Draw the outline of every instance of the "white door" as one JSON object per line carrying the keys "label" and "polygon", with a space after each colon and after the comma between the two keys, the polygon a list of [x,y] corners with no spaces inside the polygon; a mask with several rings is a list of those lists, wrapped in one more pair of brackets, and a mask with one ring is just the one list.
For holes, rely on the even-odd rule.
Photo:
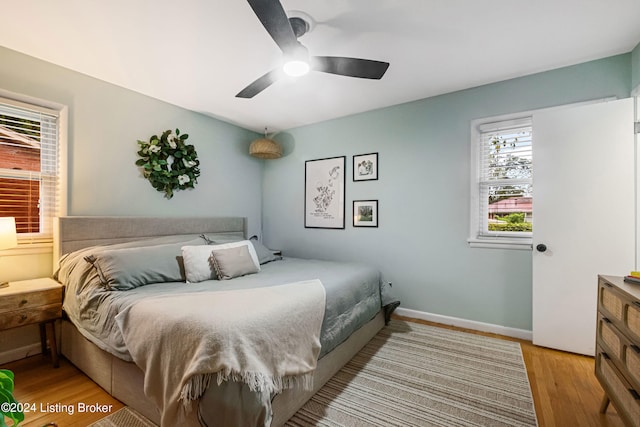
{"label": "white door", "polygon": [[533,344],[588,355],[594,355],[597,299],[597,274],[625,275],[635,268],[635,216],[633,110],[633,100],[628,99],[537,113],[533,115],[533,278]]}

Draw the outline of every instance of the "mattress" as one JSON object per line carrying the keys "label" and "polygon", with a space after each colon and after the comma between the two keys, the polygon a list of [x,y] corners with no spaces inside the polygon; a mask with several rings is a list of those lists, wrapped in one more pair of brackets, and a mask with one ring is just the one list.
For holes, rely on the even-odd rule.
{"label": "mattress", "polygon": [[74,253],[62,260],[58,278],[66,287],[63,308],[69,319],[85,337],[102,349],[126,361],[132,360],[115,319],[125,308],[143,299],[163,295],[190,293],[203,293],[273,286],[318,278],[324,286],[326,295],[325,314],[321,331],[321,357],[337,346],[378,313],[381,307],[380,273],[372,267],[358,263],[289,258],[263,264],[259,273],[227,280],[208,280],[197,283],[171,282],[150,284],[125,291],[109,290],[102,285],[84,257],[99,250],[95,248],[88,248]]}

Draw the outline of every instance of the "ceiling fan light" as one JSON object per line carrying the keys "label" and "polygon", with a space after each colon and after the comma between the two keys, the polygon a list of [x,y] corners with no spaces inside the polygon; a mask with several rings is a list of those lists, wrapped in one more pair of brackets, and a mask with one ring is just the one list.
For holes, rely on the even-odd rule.
{"label": "ceiling fan light", "polygon": [[302,76],[308,73],[310,69],[309,64],[305,61],[299,60],[293,60],[286,62],[283,66],[283,71],[288,75],[293,77],[297,77]]}

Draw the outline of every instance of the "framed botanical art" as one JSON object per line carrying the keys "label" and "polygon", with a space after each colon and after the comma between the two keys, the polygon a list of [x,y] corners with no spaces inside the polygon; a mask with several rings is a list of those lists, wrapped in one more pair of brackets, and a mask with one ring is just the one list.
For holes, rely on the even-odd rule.
{"label": "framed botanical art", "polygon": [[305,161],[305,228],[322,228],[345,229],[345,191],[346,179],[345,174],[346,156],[337,157]]}
{"label": "framed botanical art", "polygon": [[378,200],[353,200],[353,227],[378,227]]}
{"label": "framed botanical art", "polygon": [[369,154],[353,155],[353,181],[357,181],[378,180],[378,153],[367,153]]}

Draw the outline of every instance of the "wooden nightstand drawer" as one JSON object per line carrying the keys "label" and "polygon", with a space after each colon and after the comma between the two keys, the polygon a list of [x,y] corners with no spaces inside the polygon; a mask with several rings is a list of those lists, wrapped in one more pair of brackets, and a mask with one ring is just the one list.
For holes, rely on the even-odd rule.
{"label": "wooden nightstand drawer", "polygon": [[28,292],[16,294],[4,295],[0,297],[0,314],[4,315],[4,313],[23,309],[34,308],[52,304],[59,303],[62,301],[62,287],[58,287],[59,288],[45,290]]}
{"label": "wooden nightstand drawer", "polygon": [[62,314],[62,303],[53,304],[38,306],[36,310],[30,308],[2,313],[0,320],[0,329],[7,329],[31,324],[44,322],[60,318]]}

